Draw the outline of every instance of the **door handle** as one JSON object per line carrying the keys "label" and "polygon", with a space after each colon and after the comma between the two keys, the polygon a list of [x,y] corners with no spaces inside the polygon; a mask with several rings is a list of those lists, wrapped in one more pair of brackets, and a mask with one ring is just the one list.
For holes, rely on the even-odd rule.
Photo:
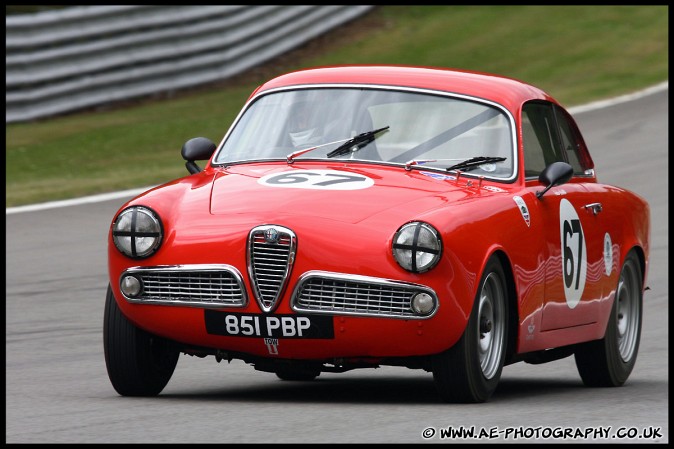
{"label": "door handle", "polygon": [[591,211],[592,211],[594,215],[596,215],[600,212],[602,211],[602,207],[601,203],[592,203],[584,206],[586,210]]}

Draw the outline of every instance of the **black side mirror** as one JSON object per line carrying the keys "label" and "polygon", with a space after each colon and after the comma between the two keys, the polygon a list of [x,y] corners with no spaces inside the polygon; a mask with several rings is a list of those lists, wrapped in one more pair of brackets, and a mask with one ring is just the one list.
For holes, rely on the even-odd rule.
{"label": "black side mirror", "polygon": [[192,174],[199,173],[201,170],[194,161],[197,160],[206,160],[210,159],[216,149],[216,145],[209,139],[202,137],[197,137],[187,141],[183,146],[181,152],[182,157],[187,161],[185,165],[188,171]]}
{"label": "black side mirror", "polygon": [[546,167],[539,175],[539,182],[547,187],[542,191],[536,192],[536,196],[540,199],[551,187],[563,184],[569,181],[573,175],[573,170],[572,166],[565,162],[554,162]]}

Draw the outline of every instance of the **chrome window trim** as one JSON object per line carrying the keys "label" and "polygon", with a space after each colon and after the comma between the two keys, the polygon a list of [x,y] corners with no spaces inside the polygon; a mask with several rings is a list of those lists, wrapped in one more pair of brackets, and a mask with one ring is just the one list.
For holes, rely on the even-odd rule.
{"label": "chrome window trim", "polygon": [[[594,169],[589,169],[587,170],[586,170],[582,173],[575,173],[573,174],[571,179],[580,179],[585,180],[594,178],[596,175]],[[525,177],[525,181],[537,181],[540,175],[541,174],[537,175],[533,175],[527,176]],[[566,162],[564,161],[559,161],[562,162]]]}
{"label": "chrome window trim", "polygon": [[[439,90],[423,88],[417,88],[404,86],[350,83],[319,83],[315,84],[304,84],[280,87],[258,92],[246,102],[225,135],[220,142],[211,160],[211,167],[225,167],[231,165],[276,161],[282,161],[286,163],[285,157],[277,159],[262,159],[222,162],[218,163],[212,162],[217,160],[227,139],[251,104],[264,95],[286,91],[309,89],[334,88],[344,88],[382,90],[399,91],[440,96],[471,101],[495,107],[504,113],[508,120],[510,125],[513,161],[513,174],[507,178],[473,174],[461,172],[461,177],[480,178],[496,182],[511,183],[518,179],[519,171],[519,150],[517,138],[517,126],[514,118],[508,109],[498,103],[478,97]],[[360,159],[350,159],[341,161],[371,163],[380,165],[405,167],[406,163],[385,162]],[[437,170],[443,173],[448,173],[445,169],[423,166],[425,170],[430,169]],[[305,159],[309,160],[326,160],[332,162],[336,159]]]}
{"label": "chrome window trim", "polygon": [[[432,288],[419,284],[376,277],[316,270],[312,270],[304,273],[299,278],[292,293],[290,305],[291,309],[296,312],[306,314],[324,314],[336,316],[344,315],[377,318],[390,318],[406,320],[424,320],[432,318],[437,312],[440,306],[439,298]],[[332,310],[317,310],[309,308],[303,308],[298,303],[298,295],[302,287],[306,281],[314,277],[319,278],[348,282],[355,282],[367,284],[378,285],[394,288],[408,289],[429,294],[435,300],[436,306],[432,313],[423,316],[417,315],[404,316],[396,314],[374,313]]]}
{"label": "chrome window trim", "polygon": [[164,272],[168,273],[172,272],[181,273],[196,272],[200,273],[207,272],[227,272],[231,274],[241,290],[242,294],[242,298],[240,303],[217,302],[202,302],[178,300],[146,300],[128,297],[119,289],[124,299],[131,303],[137,304],[158,305],[181,306],[203,308],[245,308],[248,304],[248,296],[241,273],[233,266],[226,264],[186,264],[182,265],[171,265],[141,266],[131,267],[125,270],[120,274],[119,281],[120,284],[125,275],[130,274],[146,272]]}

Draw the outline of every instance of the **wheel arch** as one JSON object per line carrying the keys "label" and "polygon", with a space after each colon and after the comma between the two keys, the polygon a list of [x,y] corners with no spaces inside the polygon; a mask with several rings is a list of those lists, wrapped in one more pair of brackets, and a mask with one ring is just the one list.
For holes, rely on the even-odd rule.
{"label": "wheel arch", "polygon": [[497,249],[489,258],[495,257],[501,265],[504,271],[507,294],[508,316],[507,339],[505,362],[506,365],[516,354],[519,331],[519,317],[518,298],[513,269],[510,260],[505,251],[501,249]]}
{"label": "wheel arch", "polygon": [[623,263],[630,253],[634,251],[638,261],[641,272],[642,278],[642,283],[641,287],[642,291],[645,289],[646,275],[646,258],[644,250],[640,245],[634,245],[626,251],[625,255],[623,259]]}

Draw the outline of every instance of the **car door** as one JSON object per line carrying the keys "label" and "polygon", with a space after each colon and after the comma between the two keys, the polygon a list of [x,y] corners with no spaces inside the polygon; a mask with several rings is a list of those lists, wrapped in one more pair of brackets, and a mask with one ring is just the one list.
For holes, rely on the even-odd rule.
{"label": "car door", "polygon": [[574,175],[568,183],[553,187],[538,199],[530,212],[543,222],[544,247],[539,249],[544,270],[545,281],[544,296],[541,300],[542,312],[541,331],[560,329],[597,322],[602,290],[596,271],[603,262],[603,242],[599,237],[598,219],[590,205],[596,202],[585,185],[586,181],[594,179],[590,171],[591,162],[578,155],[578,136],[575,136],[564,112],[550,102],[537,101],[524,104],[522,111],[522,133],[526,182],[527,189],[534,193],[543,189],[538,180],[539,173],[551,163],[560,161],[570,163],[574,169]]}

